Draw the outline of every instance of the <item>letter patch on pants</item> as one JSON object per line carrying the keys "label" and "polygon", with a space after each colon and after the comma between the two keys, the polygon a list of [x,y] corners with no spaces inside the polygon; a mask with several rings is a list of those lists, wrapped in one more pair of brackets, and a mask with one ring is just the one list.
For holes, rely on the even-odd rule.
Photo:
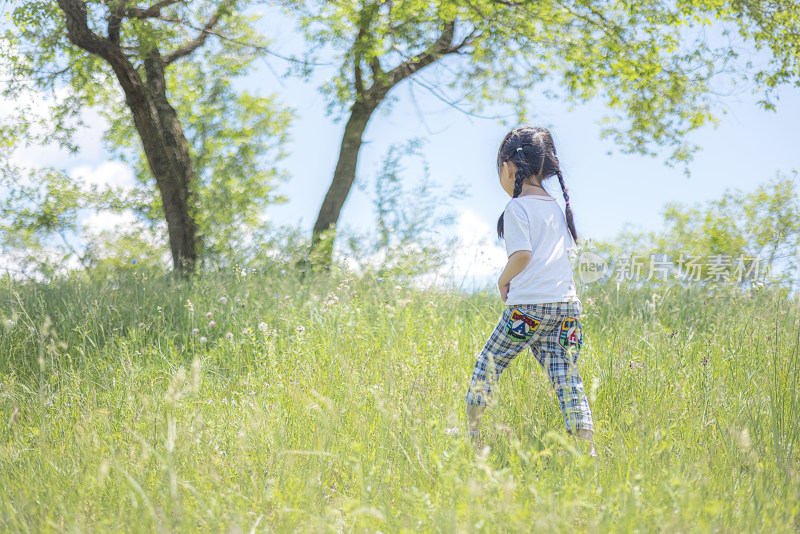
{"label": "letter patch on pants", "polygon": [[541,319],[539,319],[527,314],[516,308],[511,311],[511,316],[507,324],[506,331],[509,337],[518,341],[526,341],[532,338],[535,331],[541,323]]}
{"label": "letter patch on pants", "polygon": [[568,350],[572,347],[576,350],[579,351],[582,345],[582,328],[577,318],[569,317],[562,322],[559,337],[559,344]]}

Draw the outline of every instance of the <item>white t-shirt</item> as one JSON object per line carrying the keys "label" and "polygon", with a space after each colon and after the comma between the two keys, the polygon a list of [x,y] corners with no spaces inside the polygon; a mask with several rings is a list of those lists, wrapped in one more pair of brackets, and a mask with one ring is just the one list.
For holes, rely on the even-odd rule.
{"label": "white t-shirt", "polygon": [[575,247],[564,214],[554,198],[541,195],[527,195],[513,199],[508,203],[504,212],[504,238],[508,257],[519,250],[528,250],[532,253],[529,262],[523,270],[511,280],[506,305],[533,304],[555,302],[579,301],[573,276],[572,263],[568,255],[568,249]]}

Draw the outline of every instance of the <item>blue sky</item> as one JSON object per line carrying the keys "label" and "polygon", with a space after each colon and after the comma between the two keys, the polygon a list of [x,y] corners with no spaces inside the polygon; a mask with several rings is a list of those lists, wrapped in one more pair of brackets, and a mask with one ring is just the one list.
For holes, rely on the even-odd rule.
{"label": "blue sky", "polygon": [[[779,172],[787,173],[800,167],[797,121],[800,117],[800,90],[782,90],[777,113],[758,109],[755,98],[747,94],[724,100],[727,110],[718,127],[705,127],[691,135],[691,141],[702,147],[689,166],[692,175],[687,179],[680,167],[668,168],[661,158],[622,154],[613,142],[601,140],[597,121],[604,111],[598,103],[578,106],[571,110],[557,102],[533,99],[531,124],[546,125],[553,132],[580,234],[597,239],[612,239],[627,223],[653,231],[662,226],[662,209],[668,201],[692,203],[719,197],[727,187],[750,191]],[[371,179],[390,145],[415,137],[427,138],[425,152],[434,179],[444,185],[465,184],[471,196],[462,203],[491,225],[509,199],[498,185],[495,162],[498,145],[509,128],[496,121],[477,119],[461,113],[415,90],[422,117],[415,109],[408,85],[397,88],[397,101],[388,113],[377,112],[368,127],[357,170],[360,179]],[[275,221],[301,220],[309,230],[332,177],[344,123],[335,123],[324,114],[324,100],[312,86],[287,81],[285,94],[293,95],[289,102],[301,115],[293,125],[287,167],[294,178],[280,189],[291,200],[288,205],[271,209]],[[356,225],[369,224],[369,199],[355,187],[343,211],[342,223]],[[563,199],[555,178],[548,188],[559,200]]]}

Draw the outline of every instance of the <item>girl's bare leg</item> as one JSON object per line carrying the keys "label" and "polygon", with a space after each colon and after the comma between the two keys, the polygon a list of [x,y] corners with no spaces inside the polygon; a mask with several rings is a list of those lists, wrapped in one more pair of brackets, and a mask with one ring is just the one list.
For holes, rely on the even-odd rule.
{"label": "girl's bare leg", "polygon": [[576,436],[578,439],[583,440],[588,442],[589,454],[590,456],[595,457],[597,456],[593,443],[593,432],[589,430],[583,429],[577,430]]}
{"label": "girl's bare leg", "polygon": [[467,410],[468,430],[474,435],[476,435],[480,424],[481,419],[485,410],[485,406],[476,405],[467,403]]}

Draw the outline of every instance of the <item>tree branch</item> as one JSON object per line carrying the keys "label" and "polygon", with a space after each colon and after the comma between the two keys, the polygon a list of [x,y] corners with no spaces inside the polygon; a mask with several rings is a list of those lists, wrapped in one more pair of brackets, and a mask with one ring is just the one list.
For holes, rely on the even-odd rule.
{"label": "tree branch", "polygon": [[74,44],[91,53],[107,58],[109,54],[109,47],[114,45],[108,40],[92,32],[88,25],[86,4],[81,0],[56,0],[59,6],[66,16],[66,25],[69,39]]}
{"label": "tree branch", "polygon": [[366,34],[366,30],[363,26],[360,27],[354,42],[353,50],[354,72],[354,81],[356,92],[359,96],[364,94],[364,88],[362,71],[361,66],[362,52],[361,54],[362,43]]}
{"label": "tree branch", "polygon": [[373,75],[373,79],[379,79],[384,73],[382,68],[380,64],[379,58],[375,55],[369,63],[369,66]]}
{"label": "tree branch", "polygon": [[124,7],[122,1],[120,3],[112,7],[108,19],[108,39],[115,44],[119,44],[120,40],[120,33],[122,18],[124,15]]}
{"label": "tree branch", "polygon": [[163,60],[164,64],[169,64],[180,58],[190,54],[199,47],[203,45],[206,39],[225,11],[229,7],[234,3],[234,0],[225,0],[219,4],[216,11],[203,28],[195,39],[182,46],[176,50],[164,56]]}
{"label": "tree branch", "polygon": [[386,85],[390,88],[411,75],[436,61],[444,55],[451,54],[459,51],[461,47],[466,45],[474,32],[459,44],[453,45],[452,42],[455,31],[455,22],[448,22],[445,25],[440,36],[426,51],[422,53],[407,59],[388,73]]}
{"label": "tree branch", "polygon": [[178,3],[185,2],[185,0],[162,0],[157,2],[148,8],[144,9],[136,7],[128,8],[124,9],[124,15],[130,18],[137,18],[141,19],[148,18],[159,18],[161,14],[160,12],[162,8]]}

